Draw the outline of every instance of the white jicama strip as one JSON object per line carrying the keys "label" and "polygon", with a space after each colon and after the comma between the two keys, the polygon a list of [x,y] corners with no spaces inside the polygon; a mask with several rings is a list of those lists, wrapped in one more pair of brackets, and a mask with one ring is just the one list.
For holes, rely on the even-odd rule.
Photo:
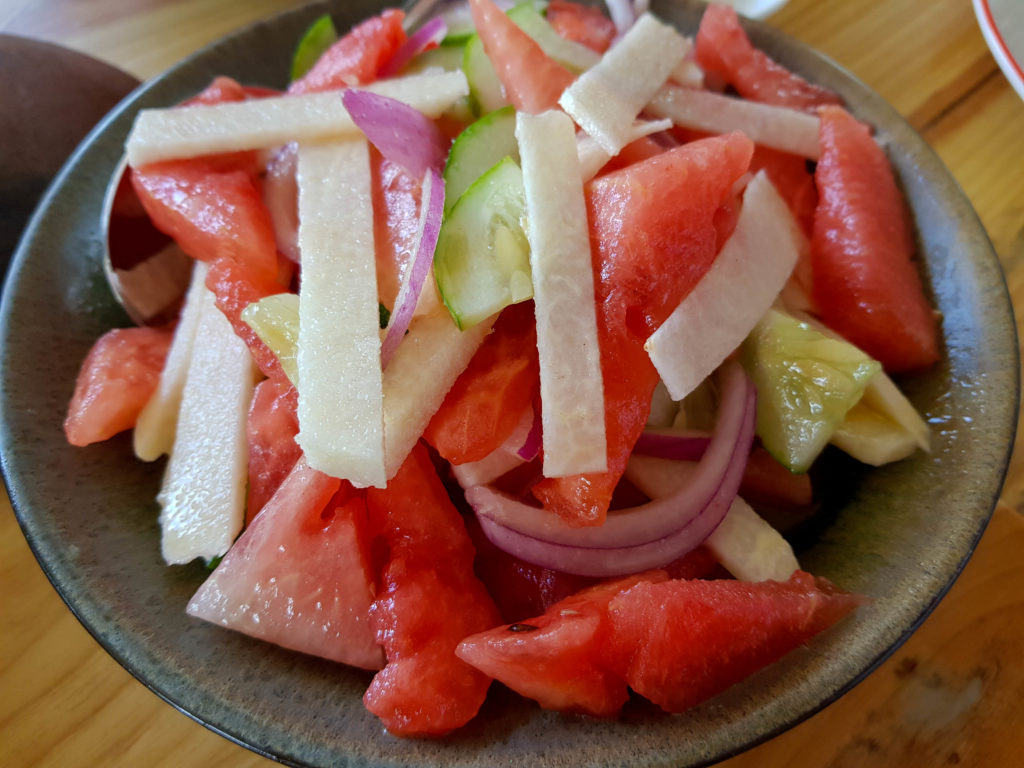
{"label": "white jicama strip", "polygon": [[768,523],[761,518],[742,498],[736,496],[728,512],[716,530],[706,539],[705,544],[728,571],[739,580],[751,582],[764,581],[787,581],[800,566],[790,544]]}
{"label": "white jicama strip", "polygon": [[[144,110],[139,114],[128,138],[126,148],[129,164],[134,167],[159,161],[241,150],[267,149],[296,141],[314,141],[358,135],[359,131],[344,107],[340,93],[336,91],[310,94],[289,95],[229,103]],[[434,119],[468,93],[468,84],[462,71],[438,72],[434,71],[390,80],[384,80],[368,85],[364,89],[402,102]]]}
{"label": "white jicama strip", "polygon": [[[577,154],[579,162],[581,179],[585,182],[593,178],[596,174],[612,157],[597,141],[584,132],[580,132],[577,137]],[[653,121],[635,121],[630,128],[626,143],[627,144],[649,135],[670,129],[673,121],[666,119]]]}
{"label": "white jicama strip", "polygon": [[241,529],[244,520],[248,455],[246,433],[246,421],[254,384],[255,370],[247,346],[234,332],[229,322],[216,306],[213,294],[202,286],[199,315],[187,377],[182,396],[175,440],[159,494],[162,554],[168,564],[184,564],[200,557],[208,560],[225,554]]}
{"label": "white jicama strip", "polygon": [[816,160],[820,152],[818,144],[819,118],[797,110],[729,97],[702,90],[669,85],[663,87],[645,107],[651,115],[670,119],[679,126],[715,133],[742,131],[757,144]]}
{"label": "white jicama strip", "polygon": [[190,284],[167,358],[155,391],[139,414],[133,434],[133,446],[136,457],[144,461],[153,461],[162,455],[170,453],[173,447],[181,401],[192,353],[194,339],[203,302],[207,264],[195,261]]}
{"label": "white jicama strip", "polygon": [[440,307],[434,313],[414,318],[402,343],[398,346],[385,371],[383,381],[384,403],[384,429],[386,453],[386,475],[388,479],[395,475],[416,443],[452,385],[468,364],[490,330],[493,320],[486,320],[465,331],[460,331],[445,308]]}
{"label": "white jicama strip", "polygon": [[562,112],[552,110],[538,115],[517,113],[516,133],[522,161],[539,356],[543,447],[543,472],[546,477],[560,477],[590,472],[604,472],[607,468],[604,391],[598,343],[594,283],[586,208],[577,156],[573,121]]}
{"label": "white jicama strip", "polygon": [[703,88],[704,84],[704,73],[692,58],[686,57],[677,65],[670,75],[670,80],[674,83],[681,86],[689,88]]}
{"label": "white jicama strip", "polygon": [[706,274],[644,345],[673,399],[681,400],[701,383],[744,339],[772,305],[796,265],[800,247],[800,234],[787,205],[762,170],[748,185],[735,229]]}
{"label": "white jicama strip", "polygon": [[568,114],[612,156],[629,142],[630,129],[637,116],[656,93],[689,50],[690,42],[671,27],[662,23],[649,14],[645,14],[632,25],[621,40],[609,50],[595,66],[585,72],[562,94],[559,103]]}
{"label": "white jicama strip", "polygon": [[298,172],[299,198],[299,247],[303,264],[299,295],[299,330],[297,356],[299,442],[311,467],[331,476],[348,480],[358,487],[385,486],[382,377],[369,148],[364,137],[338,142],[299,146]]}
{"label": "white jicama strip", "polygon": [[[736,496],[723,520],[704,542],[723,566],[738,579],[751,582],[769,580],[785,581],[800,567],[792,548],[785,538],[761,517],[740,497]],[[678,492],[689,482],[695,470],[692,462],[637,456],[633,455],[627,466],[626,476],[642,492],[655,499],[666,497]]]}

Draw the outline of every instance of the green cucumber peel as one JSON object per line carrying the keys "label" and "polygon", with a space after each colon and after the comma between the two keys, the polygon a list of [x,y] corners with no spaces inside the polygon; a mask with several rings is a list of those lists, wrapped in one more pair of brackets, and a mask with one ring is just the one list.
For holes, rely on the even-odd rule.
{"label": "green cucumber peel", "polygon": [[325,14],[313,22],[300,39],[293,56],[290,75],[291,81],[296,81],[305,75],[316,63],[320,58],[339,38],[338,33],[330,16]]}

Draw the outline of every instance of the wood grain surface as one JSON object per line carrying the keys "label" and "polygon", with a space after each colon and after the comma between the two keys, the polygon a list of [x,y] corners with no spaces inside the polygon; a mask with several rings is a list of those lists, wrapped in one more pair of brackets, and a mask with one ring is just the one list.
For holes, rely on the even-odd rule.
{"label": "wood grain surface", "polygon": [[[1019,433],[1000,506],[967,569],[938,608],[901,649],[852,692],[796,728],[721,765],[725,768],[836,768],[964,765],[994,767],[1024,765],[1024,557],[1024,454]],[[915,126],[949,167],[979,213],[1002,262],[1016,307],[1024,307],[1024,104],[1007,83],[985,45],[967,0],[793,0],[768,21],[826,53],[874,88]],[[0,764],[5,766],[238,768],[272,763],[202,728],[151,693],[102,651],[58,598],[30,554],[5,497],[0,500]],[[57,42],[98,57],[142,78],[150,77],[202,45],[247,22],[298,4],[277,0],[0,0],[0,30]]]}

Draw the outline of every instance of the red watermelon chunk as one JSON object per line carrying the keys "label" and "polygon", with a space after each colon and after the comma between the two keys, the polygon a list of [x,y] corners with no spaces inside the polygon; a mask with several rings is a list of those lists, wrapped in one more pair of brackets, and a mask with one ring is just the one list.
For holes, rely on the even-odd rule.
{"label": "red watermelon chunk", "polygon": [[541,480],[532,490],[544,506],[575,525],[599,525],[604,521],[613,492],[648,417],[652,393],[659,377],[642,345],[709,269],[717,253],[720,208],[731,204],[733,185],[747,170],[754,146],[746,136],[735,133],[685,144],[591,181],[586,188],[598,317],[598,331],[605,396],[608,471]]}
{"label": "red watermelon chunk", "polygon": [[879,361],[890,372],[913,372],[930,367],[939,357],[937,324],[913,261],[915,249],[907,209],[884,152],[872,138],[867,128],[838,106],[822,110],[820,136],[822,152],[814,174],[820,198],[815,215],[811,252],[814,297],[824,323]]}
{"label": "red watermelon chunk", "polygon": [[586,46],[598,53],[604,53],[609,48],[616,33],[615,24],[598,9],[565,0],[552,0],[547,7],[547,21],[560,36]]}
{"label": "red watermelon chunk", "polygon": [[81,366],[64,425],[66,439],[74,446],[84,446],[105,440],[120,432],[134,427],[139,414],[154,392],[164,366],[173,335],[172,330],[152,328],[130,328],[110,330],[96,341]]}
{"label": "red watermelon chunk", "polygon": [[696,61],[705,72],[718,76],[745,98],[755,101],[809,111],[828,104],[841,104],[840,98],[832,91],[810,83],[787,69],[753,46],[740,24],[735,10],[728,5],[712,4],[705,11],[697,34],[695,50]]}
{"label": "red watermelon chunk", "polygon": [[449,391],[442,405],[432,418],[424,433],[424,439],[435,448],[442,457],[456,464],[482,460],[502,445],[516,427],[539,391],[539,367],[536,344],[536,334],[532,301],[504,308],[494,328]]}
{"label": "red watermelon chunk", "polygon": [[393,309],[403,276],[412,257],[418,231],[419,208],[421,196],[421,180],[413,178],[398,165],[383,157],[377,149],[371,145],[370,149],[374,221],[374,236],[376,248],[376,266],[379,298],[386,308]]}
{"label": "red watermelon chunk", "polygon": [[387,9],[380,15],[363,21],[330,47],[304,76],[290,85],[288,93],[308,93],[339,89],[351,86],[365,85],[376,80],[380,70],[407,39],[402,24],[405,15],[401,10]]}
{"label": "red watermelon chunk", "polygon": [[694,581],[670,581],[657,584],[640,584],[614,597],[608,608],[614,643],[614,665],[633,690],[670,712],[680,712],[721,692],[803,644],[864,602],[864,598],[841,592],[825,580],[798,570],[788,582]]}
{"label": "red watermelon chunk", "polygon": [[629,696],[626,683],[609,662],[607,651],[612,648],[611,626],[608,620],[608,604],[620,593],[638,584],[668,579],[664,571],[653,571],[592,587],[557,603],[541,616],[490,630],[467,638],[457,647],[459,657],[523,695],[537,701],[543,708],[606,717],[615,716]]}
{"label": "red watermelon chunk", "polygon": [[297,394],[294,386],[283,375],[279,374],[258,384],[255,388],[247,419],[246,429],[249,453],[248,460],[248,488],[246,520],[249,524],[275,493],[302,455],[301,449],[295,441],[299,428],[297,417]]}
{"label": "red watermelon chunk", "polygon": [[626,685],[670,712],[679,712],[721,692],[804,643],[865,602],[864,598],[839,591],[827,581],[798,570],[788,582],[688,581],[667,579],[665,571],[653,571],[595,587],[555,604],[541,616],[467,637],[458,648],[460,657],[522,694],[538,701],[542,707],[612,717],[627,699]]}
{"label": "red watermelon chunk", "polygon": [[310,468],[300,460],[253,523],[244,532],[188,604],[189,615],[295,650],[367,669],[380,669],[384,658],[369,621],[369,610],[375,594],[367,556],[368,548],[365,499],[357,494],[338,506],[330,504],[342,482]]}
{"label": "red watermelon chunk", "polygon": [[468,722],[482,705],[491,680],[455,656],[455,648],[464,637],[495,625],[499,619],[493,602],[473,572],[474,551],[461,518],[449,498],[423,445],[416,446],[386,489],[368,489],[367,500],[372,529],[377,532],[372,551],[382,553],[383,565],[379,593],[371,609],[371,622],[388,658],[386,668],[375,676],[364,697],[364,704],[397,736],[442,735]]}
{"label": "red watermelon chunk", "polygon": [[275,278],[277,273],[277,249],[271,220],[247,160],[249,152],[237,155],[161,162],[132,170],[132,181],[139,198],[156,227],[174,238],[186,253],[196,259],[211,263],[223,258],[230,259],[260,278]]}
{"label": "red watermelon chunk", "polygon": [[491,61],[508,98],[517,111],[537,113],[556,108],[562,92],[575,80],[575,76],[564,67],[545,54],[538,44],[523,31],[490,0],[469,0],[473,20],[486,52]]}

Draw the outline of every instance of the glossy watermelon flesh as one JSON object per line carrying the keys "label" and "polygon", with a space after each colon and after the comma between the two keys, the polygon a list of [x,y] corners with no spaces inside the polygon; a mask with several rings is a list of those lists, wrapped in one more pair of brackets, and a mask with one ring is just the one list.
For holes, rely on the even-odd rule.
{"label": "glossy watermelon flesh", "polygon": [[380,669],[384,657],[368,618],[374,594],[374,582],[367,557],[368,547],[365,499],[357,494],[341,505],[330,505],[342,483],[310,468],[300,460],[259,515],[236,542],[187,606],[189,615],[295,650],[366,669]]}
{"label": "glossy watermelon flesh", "polygon": [[120,432],[134,427],[139,414],[154,392],[163,369],[173,336],[173,330],[154,328],[127,328],[108,331],[94,343],[80,369],[64,425],[65,437],[71,445],[82,446],[105,440]]}
{"label": "glossy watermelon flesh", "polygon": [[248,488],[246,522],[250,523],[270,499],[303,454],[295,439],[299,428],[296,411],[297,405],[297,395],[294,385],[280,374],[260,382],[255,388],[247,419],[246,429],[248,445]]}
{"label": "glossy watermelon flesh", "polygon": [[553,605],[543,615],[466,638],[459,646],[459,656],[545,708],[604,716],[615,715],[627,698],[627,686],[670,712],[679,712],[713,696],[800,646],[866,601],[862,597],[841,592],[829,583],[798,570],[789,581],[748,583],[729,580],[669,580],[664,571],[654,571],[595,587]]}
{"label": "glossy watermelon flesh", "polygon": [[616,34],[615,24],[598,9],[565,0],[553,0],[547,6],[547,21],[558,34],[565,38],[584,45],[598,53],[604,53],[610,46]]}
{"label": "glossy watermelon flesh", "polygon": [[539,368],[533,306],[531,301],[505,307],[494,326],[493,330],[455,382],[424,432],[424,438],[443,458],[456,464],[481,460],[500,447],[514,430],[539,393]]}
{"label": "glossy watermelon flesh", "polygon": [[403,28],[404,12],[389,8],[379,15],[366,20],[356,26],[328,49],[305,75],[291,84],[288,93],[309,93],[340,89],[351,86],[365,85],[376,80],[381,69],[407,39]]}
{"label": "glossy watermelon flesh", "polygon": [[558,602],[542,615],[468,637],[458,645],[459,657],[521,694],[538,702],[543,708],[606,717],[615,715],[629,697],[626,683],[609,662],[606,654],[613,646],[608,611],[609,602],[622,591],[641,583],[668,579],[664,571],[653,571],[592,587]]}
{"label": "glossy watermelon flesh", "polygon": [[439,479],[425,447],[419,443],[385,489],[368,489],[367,498],[370,521],[374,536],[373,549],[381,565],[380,591],[370,610],[371,623],[388,659],[385,669],[375,676],[363,699],[367,709],[379,717],[392,734],[404,736],[442,735],[468,722],[482,705],[491,680],[456,657],[455,647],[464,637],[495,625],[499,619],[493,602],[473,572],[474,551],[463,523]]}
{"label": "glossy watermelon flesh", "polygon": [[743,97],[754,101],[808,111],[812,111],[824,105],[842,103],[838,95],[824,88],[810,83],[787,69],[753,46],[739,22],[736,12],[732,7],[721,4],[711,4],[705,11],[696,37],[695,58],[698,64],[705,72],[720,78],[733,87]]}
{"label": "glossy watermelon flesh", "polygon": [[388,310],[393,310],[402,279],[416,246],[421,195],[421,181],[413,178],[399,166],[383,157],[372,145],[370,151],[371,163],[376,265],[379,300]]}
{"label": "glossy watermelon flesh", "polygon": [[715,218],[721,206],[730,204],[733,184],[747,171],[754,145],[743,134],[735,133],[686,144],[590,182],[586,189],[598,317],[598,332],[605,397],[608,468],[606,472],[540,480],[532,491],[542,504],[574,525],[599,525],[604,521],[612,494],[647,419],[658,375],[642,345],[703,276],[716,256],[719,236]]}
{"label": "glossy watermelon flesh", "polygon": [[816,211],[811,249],[814,299],[826,324],[883,364],[886,370],[894,373],[920,371],[939,360],[937,319],[928,302],[914,260],[915,247],[907,208],[885,155],[865,126],[840,107],[822,109],[820,135],[821,155],[814,174],[820,198]]}
{"label": "glossy watermelon flesh", "polygon": [[546,55],[537,43],[533,40],[511,20],[490,0],[469,0],[474,23],[485,49],[504,88],[506,96],[517,111],[536,113],[558,108],[558,100],[565,89],[576,77],[564,67]]}
{"label": "glossy watermelon flesh", "polygon": [[719,693],[812,639],[865,601],[861,597],[840,592],[827,581],[798,570],[787,582],[695,581],[670,581],[659,584],[640,584],[615,596],[607,607],[613,635],[613,664],[633,690],[670,712],[680,712]]}

